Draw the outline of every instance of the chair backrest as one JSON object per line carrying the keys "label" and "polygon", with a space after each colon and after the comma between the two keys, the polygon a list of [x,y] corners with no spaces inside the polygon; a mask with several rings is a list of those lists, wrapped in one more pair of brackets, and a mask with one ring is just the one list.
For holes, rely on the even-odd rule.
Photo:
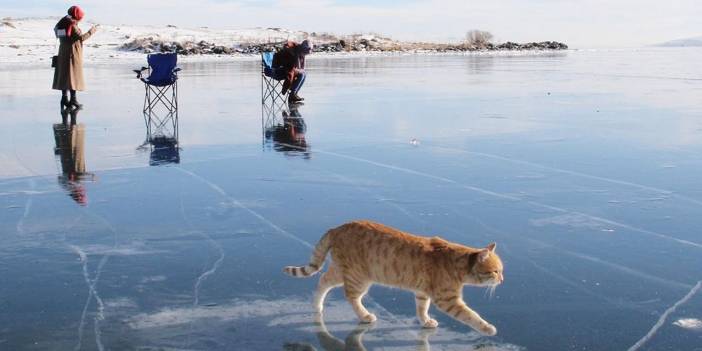
{"label": "chair backrest", "polygon": [[161,82],[170,84],[173,80],[174,69],[176,68],[177,62],[177,53],[157,53],[147,55],[147,61],[151,71],[148,81],[157,83]]}
{"label": "chair backrest", "polygon": [[261,52],[262,62],[261,60],[262,66],[262,71],[266,76],[271,77],[272,77],[273,73],[272,64],[273,66],[273,58],[275,53],[272,51],[263,51],[265,52]]}
{"label": "chair backrest", "polygon": [[262,64],[264,68],[272,68],[273,58],[275,53],[272,51],[266,51],[261,53],[262,57]]}

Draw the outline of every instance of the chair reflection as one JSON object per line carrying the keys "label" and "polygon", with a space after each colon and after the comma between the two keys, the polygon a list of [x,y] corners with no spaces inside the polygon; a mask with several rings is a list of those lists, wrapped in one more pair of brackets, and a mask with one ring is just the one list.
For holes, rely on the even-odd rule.
{"label": "chair reflection", "polygon": [[262,118],[263,140],[264,147],[271,146],[276,151],[281,152],[287,156],[300,156],[306,159],[310,158],[309,146],[306,139],[307,126],[304,119],[301,114],[298,106],[280,106],[264,104]]}
{"label": "chair reflection", "polygon": [[[154,97],[164,106],[170,106],[168,111],[159,115],[155,108],[159,104],[153,104],[149,102],[145,102],[145,107],[143,112],[146,129],[146,141],[138,148],[144,150],[147,144],[150,151],[149,166],[157,166],[180,163],[179,126],[177,108],[177,103],[166,103],[162,95],[154,93]],[[151,97],[148,92],[150,88],[147,83],[147,101]],[[174,91],[172,99],[176,99],[175,94],[175,82],[173,86]]]}
{"label": "chair reflection", "polygon": [[158,137],[156,138],[152,138],[149,143],[151,149],[149,163],[150,166],[157,166],[169,164],[179,164],[180,162],[179,148],[177,139],[164,137]]}
{"label": "chair reflection", "polygon": [[[74,109],[66,109],[61,111],[62,119],[63,123],[53,124],[53,129],[55,140],[55,146],[54,153],[60,163],[61,169],[61,173],[58,177],[58,182],[67,192],[72,199],[81,206],[85,206],[88,202],[87,193],[83,181],[95,181],[95,175],[86,171],[84,150],[85,148],[85,128],[83,124],[77,124],[77,115],[80,110]],[[70,114],[70,124],[67,122]]]}

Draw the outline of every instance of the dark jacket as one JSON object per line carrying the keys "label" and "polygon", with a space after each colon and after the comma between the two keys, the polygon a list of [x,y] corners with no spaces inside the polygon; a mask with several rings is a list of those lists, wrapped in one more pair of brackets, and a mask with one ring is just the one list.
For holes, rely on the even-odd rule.
{"label": "dark jacket", "polygon": [[278,72],[283,72],[280,76],[284,75],[285,79],[283,83],[283,92],[284,94],[291,85],[294,79],[295,75],[295,69],[298,61],[294,49],[286,46],[276,52],[273,57],[272,66],[273,69]]}

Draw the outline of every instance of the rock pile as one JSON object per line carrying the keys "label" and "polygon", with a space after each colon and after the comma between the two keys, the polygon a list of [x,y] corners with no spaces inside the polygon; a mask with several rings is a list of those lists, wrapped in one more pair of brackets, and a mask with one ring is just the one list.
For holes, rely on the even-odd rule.
{"label": "rock pile", "polygon": [[0,26],[4,26],[9,27],[15,29],[16,29],[16,26],[11,22],[11,18],[2,18],[4,19],[0,20]]}
{"label": "rock pile", "polygon": [[145,53],[164,52],[175,52],[181,55],[203,55],[214,54],[218,55],[227,54],[232,54],[238,51],[230,47],[219,45],[205,41],[194,42],[190,41],[179,42],[173,41],[165,41],[151,37],[134,39],[120,46],[120,50],[133,51],[137,51]]}
{"label": "rock pile", "polygon": [[563,43],[552,41],[546,41],[542,42],[521,43],[507,42],[498,45],[488,44],[495,48],[492,50],[563,50],[568,49],[567,45]]}
{"label": "rock pile", "polygon": [[[447,52],[498,51],[539,50],[564,50],[569,48],[566,44],[553,41],[522,43],[507,42],[498,44],[488,43],[478,45],[472,44],[449,44],[400,42],[377,36],[368,36],[354,35],[340,39],[333,37],[325,37],[326,41],[321,41],[317,38],[312,39],[315,44],[314,51],[331,53],[338,52],[407,52],[414,51]],[[164,41],[158,38],[150,37],[135,38],[119,47],[123,50],[147,53],[162,52],[175,52],[181,55],[209,55],[258,54],[262,51],[281,46],[282,44],[241,43],[235,46],[225,46],[205,41],[185,41],[181,42],[171,41]]]}

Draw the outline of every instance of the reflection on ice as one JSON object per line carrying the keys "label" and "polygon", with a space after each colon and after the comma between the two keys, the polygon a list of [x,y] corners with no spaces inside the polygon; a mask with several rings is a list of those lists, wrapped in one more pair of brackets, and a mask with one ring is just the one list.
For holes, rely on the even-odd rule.
{"label": "reflection on ice", "polygon": [[180,152],[177,139],[159,136],[161,137],[150,138],[150,144],[151,148],[149,165],[154,166],[169,164],[176,164],[180,163]]}
{"label": "reflection on ice", "polygon": [[307,125],[297,105],[274,107],[276,106],[268,106],[264,104],[262,108],[263,110],[262,124],[263,128],[264,144],[272,144],[273,149],[288,156],[301,156],[306,159],[309,159],[311,155],[306,138]]}
{"label": "reflection on ice", "polygon": [[[457,348],[464,350],[523,350],[513,344],[501,343],[492,338],[484,338],[475,332],[466,330],[454,331],[447,328],[422,329],[412,317],[402,318],[382,312],[378,314],[379,320],[372,324],[357,324],[352,310],[343,301],[332,301],[325,310],[324,321],[320,321],[312,311],[310,301],[295,299],[270,300],[266,299],[237,299],[225,305],[167,308],[151,313],[138,313],[123,320],[132,329],[149,341],[150,346],[196,348],[208,345],[207,341],[225,338],[230,342],[224,349],[242,349],[248,346],[252,349],[315,350],[333,351],[342,350],[370,350],[381,346],[387,349],[436,350],[453,350]],[[131,301],[120,299],[106,304],[115,308],[110,314],[124,315],[136,310]],[[265,333],[269,328],[275,328],[276,334]],[[316,336],[317,343],[310,342],[310,335]],[[340,340],[336,335],[344,336],[344,341]]]}
{"label": "reflection on ice", "polygon": [[60,161],[61,170],[61,174],[58,178],[59,183],[68,193],[74,201],[83,206],[87,205],[88,200],[86,190],[83,181],[91,181],[95,180],[94,174],[87,172],[85,162],[85,128],[83,124],[75,124],[78,110],[71,110],[71,125],[65,123],[65,117],[67,112],[62,112],[64,119],[64,123],[52,125],[55,139],[55,144],[54,153]]}

